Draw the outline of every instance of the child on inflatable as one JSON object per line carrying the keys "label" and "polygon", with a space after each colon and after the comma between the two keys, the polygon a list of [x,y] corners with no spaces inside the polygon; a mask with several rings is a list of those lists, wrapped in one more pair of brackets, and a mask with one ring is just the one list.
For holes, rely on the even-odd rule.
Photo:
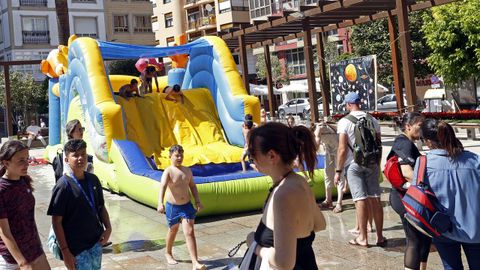
{"label": "child on inflatable", "polygon": [[[205,265],[201,264],[198,260],[196,241],[194,231],[194,225],[196,212],[201,210],[203,206],[200,201],[198,191],[193,179],[192,171],[187,167],[182,166],[184,150],[182,146],[178,145],[173,145],[169,151],[171,165],[164,170],[161,180],[157,212],[166,214],[167,221],[169,228],[166,240],[166,259],[168,264],[173,265],[179,263],[173,258],[172,249],[175,238],[181,223],[194,269],[205,269]],[[190,191],[195,199],[195,209],[190,200]],[[164,206],[164,197],[167,190],[166,204]]]}
{"label": "child on inflatable", "polygon": [[253,122],[253,118],[251,114],[247,114],[246,113],[244,122],[242,126],[242,131],[244,138],[245,141],[244,148],[241,159],[242,171],[246,173],[246,169],[245,158],[250,156],[248,150],[248,140],[249,134],[252,129],[257,127],[257,125]]}
{"label": "child on inflatable", "polygon": [[140,96],[142,96],[147,93],[152,93],[152,88],[153,90],[152,83],[152,78],[154,78],[158,90],[159,85],[157,77],[157,73],[155,67],[153,66],[148,66],[141,74],[140,78],[141,80],[141,84],[139,88],[139,92]]}
{"label": "child on inflatable", "polygon": [[[177,101],[176,97],[180,97],[181,103],[184,104],[184,96],[178,84],[175,84],[173,87],[167,86],[164,88],[162,92],[167,94],[165,97],[166,100],[172,101],[176,103]],[[174,97],[171,97],[172,96]]]}

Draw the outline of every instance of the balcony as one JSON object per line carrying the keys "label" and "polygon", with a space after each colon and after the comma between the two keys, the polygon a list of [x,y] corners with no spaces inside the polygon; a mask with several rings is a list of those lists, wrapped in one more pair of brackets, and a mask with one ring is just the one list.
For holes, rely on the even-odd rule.
{"label": "balcony", "polygon": [[190,30],[195,30],[200,29],[200,30],[216,27],[216,16],[212,15],[211,16],[198,18],[194,21],[192,21],[188,22],[188,32],[193,32]]}
{"label": "balcony", "polygon": [[24,44],[41,44],[50,43],[49,31],[22,31],[22,39]]}
{"label": "balcony", "polygon": [[134,32],[147,33],[151,33],[152,31],[152,27],[145,26],[143,27],[134,27]]}
{"label": "balcony", "polygon": [[93,39],[98,39],[98,37],[97,33],[77,33],[76,36],[79,37],[89,37]]}
{"label": "balcony", "polygon": [[41,6],[46,7],[47,5],[48,0],[20,0],[20,6]]}

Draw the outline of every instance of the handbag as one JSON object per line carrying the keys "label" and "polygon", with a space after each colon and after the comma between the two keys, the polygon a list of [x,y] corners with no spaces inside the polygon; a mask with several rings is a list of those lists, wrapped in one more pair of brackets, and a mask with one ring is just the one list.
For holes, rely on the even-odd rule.
{"label": "handbag", "polygon": [[55,258],[59,260],[63,260],[63,259],[60,246],[57,240],[55,233],[53,229],[53,225],[52,227],[51,225],[47,241],[47,246],[49,250],[54,256]]}

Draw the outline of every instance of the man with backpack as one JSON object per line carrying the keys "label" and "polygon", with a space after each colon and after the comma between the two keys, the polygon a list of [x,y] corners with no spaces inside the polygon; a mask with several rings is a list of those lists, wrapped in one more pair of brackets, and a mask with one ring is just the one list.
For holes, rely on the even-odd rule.
{"label": "man with backpack", "polygon": [[360,104],[361,100],[359,96],[356,92],[350,92],[345,97],[344,103],[347,109],[350,113],[339,121],[337,127],[337,132],[339,135],[339,145],[337,155],[337,166],[334,180],[335,184],[339,184],[342,174],[346,175],[347,180],[351,191],[352,198],[355,203],[359,228],[359,235],[348,243],[352,245],[368,247],[367,222],[369,209],[371,209],[376,228],[377,240],[376,242],[377,246],[385,246],[386,240],[382,233],[383,227],[383,210],[380,200],[381,190],[379,184],[379,166],[382,154],[381,151],[381,137],[380,128],[376,119],[369,114],[360,110]]}

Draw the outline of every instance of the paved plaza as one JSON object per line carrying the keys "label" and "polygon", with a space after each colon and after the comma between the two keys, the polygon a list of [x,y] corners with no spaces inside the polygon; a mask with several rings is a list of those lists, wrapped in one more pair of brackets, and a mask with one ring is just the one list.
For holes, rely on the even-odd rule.
{"label": "paved plaza", "polygon": [[[164,258],[167,227],[165,217],[159,214],[153,209],[136,202],[126,197],[104,191],[105,199],[112,223],[113,230],[111,238],[113,245],[104,250],[102,269],[192,269],[183,234],[179,231],[174,248],[174,255],[181,263],[175,266],[168,266]],[[405,239],[399,217],[388,204],[389,183],[383,182],[382,200],[385,214],[384,235],[389,239],[386,248],[376,247],[365,248],[349,246],[347,242],[353,237],[348,231],[355,225],[355,214],[353,202],[349,199],[345,201],[344,212],[336,215],[330,211],[323,211],[327,222],[327,229],[316,234],[314,249],[319,269],[403,269],[403,251]],[[260,219],[260,211],[240,214],[198,219],[195,227],[200,260],[207,265],[207,269],[229,269],[239,262],[246,249],[245,244],[233,258],[226,256],[229,250],[245,239],[246,235],[255,229]],[[36,220],[42,240],[45,244],[51,223],[51,219],[46,214],[54,181],[53,171],[50,165],[30,166],[30,174],[34,179],[36,203]],[[394,138],[395,132],[389,129],[383,129],[384,156],[388,154]],[[442,269],[441,262],[437,252],[432,248],[427,269]],[[480,141],[465,140],[466,134],[460,133],[464,145],[468,150],[480,153]],[[54,259],[50,252],[46,251],[52,269],[65,269],[63,262]],[[42,149],[34,149],[30,153],[37,157],[42,157],[43,153]],[[375,234],[371,232],[369,242],[375,244]]]}

